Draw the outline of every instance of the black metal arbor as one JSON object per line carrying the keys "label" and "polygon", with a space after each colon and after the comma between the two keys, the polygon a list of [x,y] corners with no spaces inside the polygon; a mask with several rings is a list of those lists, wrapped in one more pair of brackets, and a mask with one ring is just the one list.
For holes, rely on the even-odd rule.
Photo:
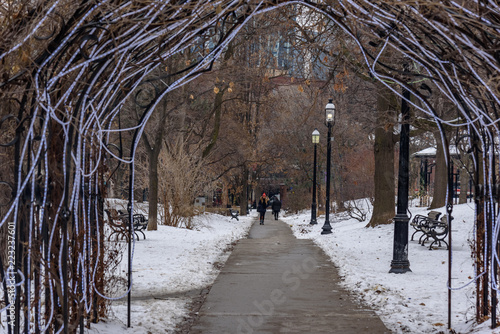
{"label": "black metal arbor", "polygon": [[[351,49],[357,52],[369,73],[403,99],[402,89],[412,93],[409,105],[434,119],[444,134],[443,125],[467,128],[469,146],[474,156],[477,215],[476,261],[477,265],[478,319],[489,314],[496,315],[497,263],[497,165],[493,153],[497,147],[500,94],[500,8],[496,2],[470,1],[464,3],[428,1],[338,1],[291,0],[147,1],[82,1],[55,0],[1,4],[0,9],[0,140],[2,158],[0,184],[0,273],[3,297],[2,314],[8,317],[8,332],[75,332],[78,327],[83,330],[84,322],[97,319],[105,292],[102,243],[104,183],[109,160],[130,165],[130,190],[129,213],[133,214],[134,153],[144,127],[162,97],[209,70],[239,29],[252,17],[283,6],[300,5],[322,13],[352,39]],[[146,78],[155,70],[165,68],[168,59],[189,48],[199,48],[198,56],[177,73],[164,73],[172,84],[158,88]],[[142,111],[141,120],[132,127],[122,129],[118,120],[123,105],[146,87],[153,92],[148,101],[137,102]],[[449,122],[439,117],[431,101],[432,93],[438,91],[456,106],[459,122]],[[133,133],[133,146],[113,148],[122,132]],[[406,69],[384,61],[389,56],[411,65]],[[202,44],[208,38],[215,42],[209,49]],[[447,211],[452,212],[451,197]]]}

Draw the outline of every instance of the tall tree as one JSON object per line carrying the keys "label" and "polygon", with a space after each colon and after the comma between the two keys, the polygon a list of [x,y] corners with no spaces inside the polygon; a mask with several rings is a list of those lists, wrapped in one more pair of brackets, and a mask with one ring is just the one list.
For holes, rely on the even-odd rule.
{"label": "tall tree", "polygon": [[433,133],[436,143],[436,164],[434,182],[434,189],[433,198],[429,209],[434,209],[439,208],[445,206],[446,202],[446,197],[448,182],[448,173],[447,166],[445,158],[445,154],[443,146],[443,141],[440,133],[436,128]]}
{"label": "tall tree", "polygon": [[145,151],[148,157],[148,192],[149,196],[148,201],[148,230],[157,230],[158,204],[158,186],[159,182],[158,177],[158,158],[161,151],[165,130],[165,128],[168,112],[167,98],[164,98],[157,109],[157,112],[159,120],[155,125],[155,129],[149,135],[146,131],[142,137],[144,145],[146,149]]}
{"label": "tall tree", "polygon": [[397,138],[393,132],[393,128],[395,119],[390,123],[387,115],[394,115],[396,103],[394,95],[388,88],[380,83],[376,84],[378,89],[377,100],[377,126],[375,129],[375,135],[374,150],[375,160],[374,183],[375,187],[374,192],[374,207],[372,216],[368,226],[373,227],[382,224],[390,224],[395,215],[395,187],[394,164],[394,149]]}

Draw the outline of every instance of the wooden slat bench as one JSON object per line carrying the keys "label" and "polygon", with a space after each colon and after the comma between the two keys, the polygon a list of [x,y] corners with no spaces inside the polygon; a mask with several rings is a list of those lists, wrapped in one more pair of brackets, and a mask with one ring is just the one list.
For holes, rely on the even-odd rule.
{"label": "wooden slat bench", "polygon": [[116,239],[118,240],[118,238],[121,240],[125,239],[128,243],[128,219],[127,215],[121,214],[115,209],[111,209],[109,210],[105,210],[108,218],[107,222],[112,231],[108,237],[108,241],[111,240],[112,236],[116,235]]}
{"label": "wooden slat bench", "polygon": [[[108,237],[108,241],[114,235],[121,240],[125,239],[128,243],[129,239],[129,235],[128,231],[129,225],[129,215],[119,210],[105,210],[108,217],[108,222],[112,232]],[[148,221],[146,217],[142,214],[133,214],[133,226],[135,235],[137,240],[141,240],[138,233],[142,233],[144,240],[146,237],[143,231],[147,229]]]}
{"label": "wooden slat bench", "polygon": [[239,212],[237,210],[229,209],[229,212],[231,216],[231,219],[237,219],[235,220],[239,221],[238,215],[239,217]]}
{"label": "wooden slat bench", "polygon": [[[444,215],[439,221],[432,221],[426,229],[426,233],[427,237],[421,242],[422,246],[424,246],[426,241],[432,238],[433,240],[431,244],[429,245],[429,249],[432,249],[432,246],[437,243],[438,247],[441,247],[441,243],[444,243],[446,245],[446,249],[449,249],[449,246],[445,239],[447,236],[449,231],[448,220],[448,216]],[[453,217],[450,218],[453,219]]]}
{"label": "wooden slat bench", "polygon": [[145,240],[146,238],[146,237],[143,231],[147,229],[148,223],[148,219],[142,214],[134,214],[133,217],[133,223],[134,231],[137,237],[137,240],[141,240],[140,239],[137,233],[138,232],[140,232],[143,236]]}
{"label": "wooden slat bench", "polygon": [[421,244],[422,238],[426,234],[424,230],[422,229],[427,226],[429,221],[437,221],[439,217],[441,214],[441,212],[434,211],[430,211],[427,215],[427,216],[417,214],[413,219],[410,224],[415,230],[411,237],[411,241],[413,241],[414,237],[418,232],[423,233],[419,240],[419,244]]}
{"label": "wooden slat bench", "polygon": [[430,211],[427,216],[420,215],[416,215],[413,219],[410,225],[414,227],[415,231],[411,237],[412,241],[416,233],[421,232],[422,234],[419,239],[419,244],[424,246],[426,242],[432,238],[433,240],[431,244],[429,245],[429,249],[433,249],[432,246],[436,243],[440,248],[442,243],[446,244],[446,249],[450,248],[445,239],[447,236],[449,231],[448,222],[448,216],[446,215],[442,216],[441,219],[438,219],[441,213],[436,211]]}

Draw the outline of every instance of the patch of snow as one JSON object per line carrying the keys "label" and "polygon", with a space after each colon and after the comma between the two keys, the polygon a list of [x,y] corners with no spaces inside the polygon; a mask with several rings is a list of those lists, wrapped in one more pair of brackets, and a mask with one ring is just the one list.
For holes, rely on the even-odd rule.
{"label": "patch of snow", "polygon": [[[310,210],[294,215],[288,215],[280,219],[290,226],[296,237],[311,239],[324,250],[338,269],[346,288],[354,293],[360,301],[372,307],[389,329],[397,333],[447,333],[448,295],[448,251],[443,247],[431,250],[418,244],[418,234],[415,241],[409,241],[408,257],[412,271],[404,274],[389,274],[393,251],[394,223],[373,228],[365,227],[370,217],[364,222],[360,222],[341,213],[330,215],[333,234],[321,235],[324,217],[318,217],[318,225],[310,225]],[[254,211],[250,216],[240,218],[239,222],[229,217],[206,213],[196,219],[196,228],[192,230],[158,225],[158,231],[146,231],[146,239],[136,242],[133,271],[134,281],[131,322],[132,328],[126,328],[126,300],[114,301],[112,305],[110,319],[95,325],[87,333],[93,334],[130,333],[171,333],[189,312],[189,297],[167,295],[205,288],[212,284],[219,271],[214,264],[223,263],[229,254],[223,251],[235,241],[246,235],[256,214]],[[474,236],[474,204],[454,205],[452,226],[453,234],[452,286],[456,288],[466,285],[461,289],[452,291],[452,327],[457,333],[500,334],[500,329],[492,330],[488,321],[480,325],[475,324],[475,291],[473,261],[469,242]],[[426,215],[427,211],[423,208],[411,207],[412,215],[419,214]],[[435,210],[445,213],[445,208]],[[414,230],[410,225],[410,237]]]}
{"label": "patch of snow", "polygon": [[[182,297],[182,293],[192,290],[201,289],[211,285],[219,273],[218,264],[225,262],[230,253],[225,251],[236,241],[247,235],[255,214],[245,217],[239,217],[239,221],[220,215],[205,213],[194,218],[194,226],[192,230],[159,225],[157,231],[144,231],[147,239],[135,242],[133,262],[133,287],[131,297],[131,328],[127,328],[127,305],[126,298],[112,302],[109,318],[96,324],[92,324],[90,329],[85,332],[91,334],[140,333],[172,333],[177,325],[189,313],[188,306],[191,301],[190,297]],[[128,271],[126,253],[116,272],[124,283],[114,292],[114,296],[122,295],[126,290],[126,280]],[[181,296],[171,296],[176,294]]]}
{"label": "patch of snow", "polygon": [[[354,219],[338,219],[336,214],[331,220],[332,234],[321,235],[324,219],[318,219],[318,225],[310,225],[310,211],[283,218],[291,227],[296,237],[310,239],[320,246],[339,269],[340,274],[343,278],[345,287],[356,295],[361,301],[374,309],[388,328],[397,333],[432,333],[447,332],[448,320],[448,252],[445,246],[429,250],[429,241],[424,247],[417,242],[421,234],[417,234],[414,241],[409,241],[408,257],[411,271],[404,274],[395,274],[389,273],[393,252],[394,224],[383,225],[375,228],[365,227],[370,219],[371,212],[365,222],[360,222]],[[474,216],[474,205],[471,203],[454,206],[452,214],[454,218],[452,222],[452,287],[457,288],[468,284],[475,277],[469,242],[473,234]],[[475,311],[474,282],[461,289],[452,291],[452,328],[458,333],[469,333],[473,330],[477,333],[499,333],[489,329],[485,331],[479,328],[473,329]],[[426,215],[428,211],[423,208],[410,208],[412,215],[419,214]],[[409,238],[415,231],[410,225]],[[434,211],[446,213],[445,207]]]}

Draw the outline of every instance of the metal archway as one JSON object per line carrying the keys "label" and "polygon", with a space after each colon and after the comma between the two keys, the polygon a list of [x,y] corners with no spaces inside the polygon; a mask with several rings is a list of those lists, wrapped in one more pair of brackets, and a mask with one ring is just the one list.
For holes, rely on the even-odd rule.
{"label": "metal archway", "polygon": [[[486,299],[481,302],[482,313],[489,312],[488,289],[496,291],[498,230],[496,201],[498,197],[494,152],[499,131],[497,109],[500,104],[500,55],[497,50],[500,33],[500,6],[494,2],[471,1],[464,5],[453,2],[417,1],[408,2],[394,1],[373,2],[358,0],[340,2],[305,0],[243,1],[239,0],[154,2],[148,1],[108,1],[75,3],[67,0],[55,0],[42,3],[28,3],[0,12],[2,44],[0,51],[0,96],[3,106],[0,117],[16,118],[15,138],[4,144],[11,154],[10,169],[2,173],[1,182],[11,185],[14,190],[9,206],[0,223],[13,237],[14,259],[2,264],[5,274],[2,278],[8,304],[3,310],[9,317],[8,333],[53,331],[68,333],[70,325],[78,323],[95,308],[100,294],[96,276],[99,270],[99,229],[103,222],[102,196],[105,152],[114,159],[130,164],[130,189],[133,189],[134,153],[145,125],[162,97],[209,70],[231,40],[251,17],[285,6],[305,6],[329,18],[331,22],[352,39],[352,48],[358,50],[364,66],[374,77],[413,107],[434,118],[437,123],[468,128],[477,171],[476,188],[479,230],[477,244],[479,286]],[[125,102],[154,70],[162,67],[166,60],[188,48],[199,48],[199,57],[180,71],[169,76],[174,79],[172,84],[160,90],[152,100],[141,106],[143,112],[137,124],[129,128],[116,128],[113,124]],[[440,118],[429,101],[433,90],[439,90],[459,110],[460,120],[454,123]],[[134,132],[129,161],[107,149],[115,132]],[[388,54],[415,65],[404,70],[383,62]],[[214,36],[214,47],[207,49],[199,46],[208,33]],[[130,191],[129,208],[133,212],[133,191]],[[409,92],[416,100],[403,96],[401,88]],[[6,108],[4,101],[17,101],[15,106]],[[56,316],[62,316],[63,323],[56,322]],[[41,313],[41,298],[46,306]],[[75,231],[89,232],[80,236]],[[32,313],[36,320],[30,323]]]}

